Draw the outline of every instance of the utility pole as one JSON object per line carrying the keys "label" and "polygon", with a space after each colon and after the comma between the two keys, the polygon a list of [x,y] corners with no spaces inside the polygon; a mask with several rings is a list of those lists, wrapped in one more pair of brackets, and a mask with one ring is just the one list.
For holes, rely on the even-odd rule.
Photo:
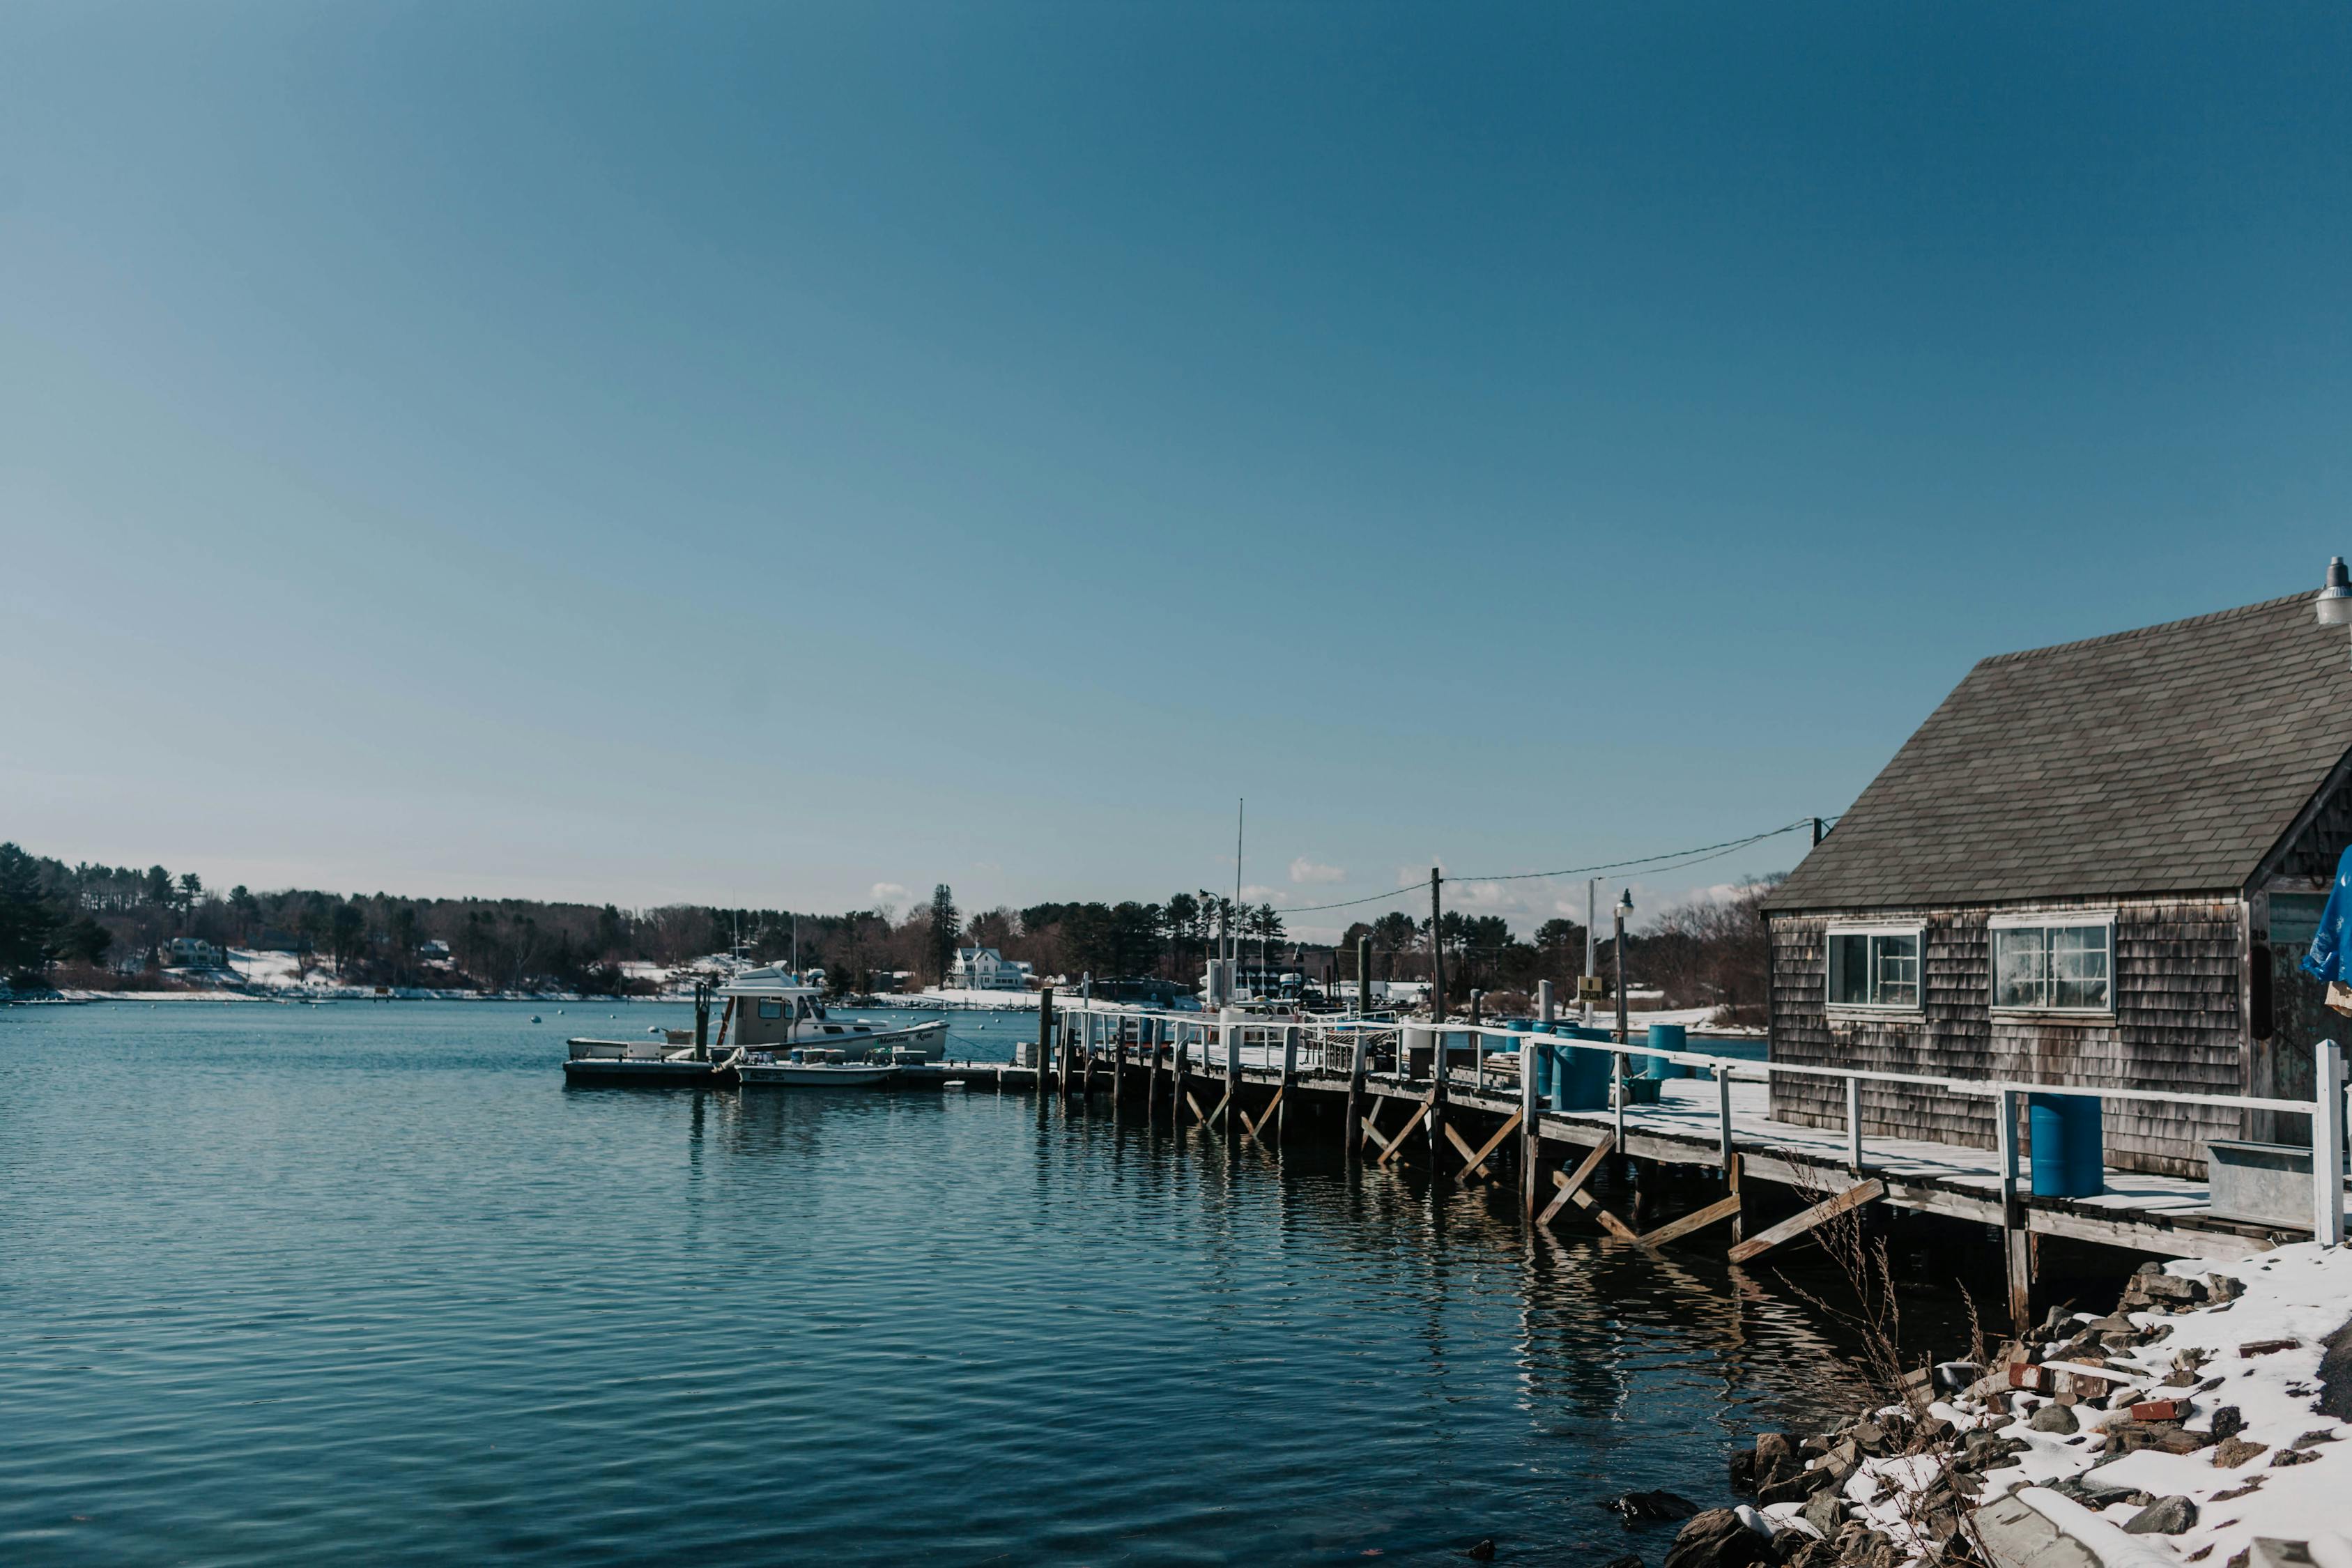
{"label": "utility pole", "polygon": [[[1597,977],[1596,956],[1597,885],[1599,879],[1594,877],[1588,879],[1588,913],[1585,952],[1584,977],[1589,980]],[[1590,987],[1580,987],[1581,1024],[1589,1027],[1592,1022],[1592,1005],[1588,993]]]}
{"label": "utility pole", "polygon": [[1616,1039],[1621,1045],[1629,1039],[1628,1004],[1625,988],[1624,947],[1625,932],[1625,917],[1632,906],[1629,888],[1614,909],[1614,928],[1612,948],[1615,973],[1616,1006]]}
{"label": "utility pole", "polygon": [[1441,896],[1442,877],[1439,868],[1433,867],[1430,880],[1431,905],[1433,1085],[1427,1122],[1430,1141],[1430,1168],[1433,1174],[1439,1170],[1444,1144],[1444,1111],[1446,1104],[1446,1044],[1444,1026],[1445,1016],[1443,958]]}

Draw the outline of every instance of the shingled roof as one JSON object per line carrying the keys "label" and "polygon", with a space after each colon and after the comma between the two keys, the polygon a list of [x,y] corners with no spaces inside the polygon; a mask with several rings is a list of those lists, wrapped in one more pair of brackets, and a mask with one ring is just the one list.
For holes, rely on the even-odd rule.
{"label": "shingled roof", "polygon": [[1984,659],[1970,671],[1766,903],[1776,911],[1964,905],[2046,898],[2232,890],[2242,887],[2352,745],[2352,679],[2344,631],[2315,626],[2307,594],[2111,636]]}

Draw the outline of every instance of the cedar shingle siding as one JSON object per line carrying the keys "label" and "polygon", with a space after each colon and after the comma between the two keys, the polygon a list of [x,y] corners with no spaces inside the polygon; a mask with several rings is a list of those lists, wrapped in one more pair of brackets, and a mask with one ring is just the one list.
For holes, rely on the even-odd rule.
{"label": "cedar shingle siding", "polygon": [[[1826,1005],[1825,936],[1832,921],[1824,916],[1774,916],[1771,1056],[1776,1060],[1969,1079],[2241,1093],[2240,1005],[2237,987],[2238,914],[2234,902],[2157,900],[2100,905],[2115,910],[2115,1016],[2098,1021],[1996,1019],[1990,1005],[1990,933],[1985,910],[1873,910],[1871,919],[1923,920],[1923,1006],[1916,1016],[1832,1017]],[[2202,1173],[2201,1142],[2242,1135],[2237,1114],[2212,1109],[2111,1101],[2104,1114],[2107,1163],[2118,1168],[2177,1174]],[[1864,1083],[1863,1097],[1865,1136],[1914,1138],[1979,1147],[1994,1145],[1994,1100],[1904,1086]],[[1843,1088],[1837,1081],[1786,1077],[1773,1079],[1772,1115],[1804,1126],[1843,1127]]]}
{"label": "cedar shingle siding", "polygon": [[[2271,886],[2323,886],[2352,830],[2352,798],[2336,788],[2352,739],[2352,682],[2343,634],[2314,626],[2307,597],[2299,595],[2136,632],[1983,660],[1937,710],[1767,903],[1772,932],[1771,1054],[1778,1060],[1980,1079],[2230,1093],[2255,1091],[2243,974],[2248,952],[2270,963],[2248,896]],[[2070,909],[2113,913],[2112,1016],[2092,1020],[1993,1014],[1990,917]],[[1826,935],[1832,923],[1921,923],[1921,1009],[1911,1016],[1833,1016],[1826,1003]],[[2246,1135],[2235,1111],[2123,1101],[2105,1110],[2107,1163],[2118,1168],[2200,1174],[2204,1141]],[[1894,1086],[1864,1086],[1864,1133],[1991,1146],[1992,1100]],[[1833,1080],[1775,1078],[1774,1114],[1802,1124],[1843,1126],[1843,1089]]]}

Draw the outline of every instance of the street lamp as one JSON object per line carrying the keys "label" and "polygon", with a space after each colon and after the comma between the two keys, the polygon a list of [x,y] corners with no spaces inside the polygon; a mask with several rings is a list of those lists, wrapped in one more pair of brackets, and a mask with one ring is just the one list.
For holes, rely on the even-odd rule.
{"label": "street lamp", "polygon": [[2323,626],[2352,626],[2352,572],[2348,572],[2343,557],[2332,557],[2324,585],[2313,602],[2316,622]]}
{"label": "street lamp", "polygon": [[1613,910],[1614,926],[1612,947],[1615,969],[1616,1011],[1616,1041],[1622,1045],[1629,1040],[1628,1005],[1625,987],[1624,942],[1626,919],[1634,908],[1629,887],[1622,891]]}

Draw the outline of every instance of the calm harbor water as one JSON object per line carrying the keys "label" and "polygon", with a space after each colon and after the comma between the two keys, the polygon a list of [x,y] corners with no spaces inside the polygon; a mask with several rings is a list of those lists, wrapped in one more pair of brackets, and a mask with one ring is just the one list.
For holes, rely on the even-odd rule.
{"label": "calm harbor water", "polygon": [[[1442,1562],[1491,1534],[1509,1562],[1585,1563],[1664,1549],[1665,1531],[1629,1532],[1594,1501],[1625,1488],[1664,1486],[1721,1501],[1722,1455],[1752,1432],[1838,1412],[1853,1387],[1829,1323],[1789,1292],[1740,1287],[1702,1250],[1657,1262],[1575,1239],[1531,1245],[1502,1200],[1347,1165],[1329,1152],[1244,1152],[1015,1096],[566,1089],[562,1039],[685,1022],[684,1007],[347,1003],[329,1008],[135,1004],[0,1011],[0,1560],[19,1563],[870,1562],[1132,1563]],[[1003,1059],[1034,1017],[957,1015],[953,1055]]]}

